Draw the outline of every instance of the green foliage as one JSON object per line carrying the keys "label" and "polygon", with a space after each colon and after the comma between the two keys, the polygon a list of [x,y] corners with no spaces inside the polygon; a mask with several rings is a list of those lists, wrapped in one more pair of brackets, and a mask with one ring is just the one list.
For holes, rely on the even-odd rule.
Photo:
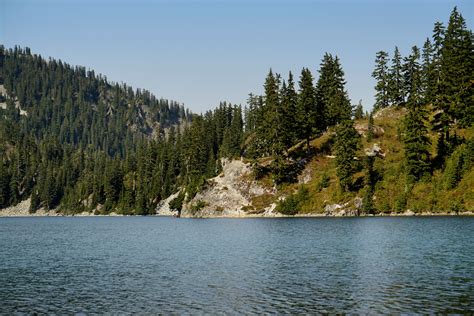
{"label": "green foliage", "polygon": [[316,87],[316,93],[317,119],[321,122],[316,125],[322,130],[329,126],[333,126],[352,117],[352,109],[345,86],[344,71],[343,72],[338,56],[334,57],[330,54],[326,53],[321,63],[320,74]]}
{"label": "green foliage", "polygon": [[317,183],[316,190],[319,192],[325,188],[329,187],[330,182],[330,178],[326,172],[324,172],[321,177],[320,181]]}
{"label": "green foliage", "polygon": [[336,156],[336,163],[337,169],[336,173],[339,179],[340,187],[345,191],[349,191],[352,185],[352,178],[356,171],[357,165],[357,161],[354,159],[360,146],[360,137],[354,127],[352,120],[345,120],[336,127],[336,140],[334,146],[334,152]]}
{"label": "green foliage", "polygon": [[364,157],[365,170],[366,169],[364,180],[364,185],[365,185],[363,198],[362,203],[362,211],[367,214],[374,214],[375,210],[373,199],[375,191],[375,185],[377,180],[377,176],[374,167],[374,163],[375,157],[369,156]]}
{"label": "green foliage", "polygon": [[306,201],[308,199],[309,193],[308,189],[304,187],[300,187],[300,188],[296,193],[289,196],[285,199],[280,201],[276,207],[276,211],[282,214],[287,215],[296,215],[299,211],[302,203]]}
{"label": "green foliage", "polygon": [[388,64],[388,54],[384,51],[380,51],[376,53],[375,68],[371,76],[377,81],[375,88],[376,92],[374,109],[386,108],[389,104],[389,76],[387,62]]}
{"label": "green foliage", "polygon": [[415,45],[412,49],[412,54],[406,58],[406,62],[404,66],[404,70],[406,89],[408,93],[407,105],[408,111],[404,121],[404,131],[405,133],[403,138],[405,150],[405,161],[408,178],[410,182],[419,180],[431,172],[430,149],[430,141],[426,124],[427,118],[426,108],[423,106],[421,74],[420,66],[418,62],[419,56],[419,50]]}
{"label": "green foliage", "polygon": [[463,174],[469,170],[472,166],[474,162],[474,140],[470,140],[469,144],[463,144],[456,149],[447,162],[444,174],[444,178],[446,189],[452,189],[456,187],[456,186],[462,178]]}
{"label": "green foliage", "polygon": [[178,196],[173,199],[169,204],[170,209],[175,210],[179,212],[181,211],[182,207],[185,198],[185,194],[182,190],[178,195]]}
{"label": "green foliage", "polygon": [[298,135],[300,139],[306,139],[307,148],[309,151],[309,143],[310,139],[315,131],[318,127],[316,124],[317,117],[316,98],[315,92],[313,84],[313,77],[309,69],[303,68],[300,78],[299,84],[300,88],[298,96],[297,117],[299,135]]}
{"label": "green foliage", "polygon": [[208,205],[207,203],[201,200],[200,200],[190,206],[190,210],[194,213],[199,211],[201,210]]}
{"label": "green foliage", "polygon": [[354,115],[354,119],[359,120],[364,118],[364,109],[363,111],[362,101],[360,100],[358,104],[355,108]]}
{"label": "green foliage", "polygon": [[397,106],[403,104],[405,100],[404,81],[402,71],[403,73],[402,66],[402,58],[400,53],[398,47],[395,47],[394,55],[391,62],[391,66],[389,70],[388,87],[388,94],[389,104]]}
{"label": "green foliage", "polygon": [[367,141],[370,142],[373,140],[374,136],[374,124],[373,113],[372,111],[369,115],[368,123],[367,134]]}
{"label": "green foliage", "polygon": [[[270,70],[264,85],[264,95],[251,95],[245,109],[222,101],[217,108],[202,115],[193,115],[177,102],[157,98],[145,90],[135,90],[125,84],[109,83],[105,77],[83,67],[73,67],[59,60],[47,60],[22,48],[5,49],[0,46],[0,80],[7,92],[0,97],[7,109],[0,108],[0,208],[11,206],[31,197],[31,211],[56,208],[66,213],[89,211],[105,214],[113,211],[125,214],[152,214],[158,202],[181,188],[185,188],[174,202],[176,209],[181,208],[185,196],[192,198],[205,184],[207,179],[219,173],[226,158],[233,159],[242,157],[261,161],[253,167],[256,178],[292,186],[297,175],[309,162],[318,173],[310,187],[309,202],[299,202],[294,196],[288,200],[286,210],[317,208],[324,202],[314,202],[313,194],[324,201],[333,197],[344,199],[357,194],[360,187],[352,184],[359,164],[356,159],[360,141],[350,118],[364,120],[360,102],[354,113],[345,86],[344,73],[337,56],[325,54],[320,66],[318,80],[314,88],[313,76],[307,67],[303,69],[296,89],[291,72],[286,81]],[[378,139],[389,154],[382,164],[381,180],[374,180],[375,167],[366,165],[363,201],[365,211],[412,208],[419,210],[422,204],[413,202],[418,196],[423,201],[429,199],[430,208],[442,207],[449,209],[448,200],[458,201],[459,209],[473,204],[467,192],[472,185],[472,132],[467,131],[474,119],[472,72],[474,59],[472,33],[456,7],[452,12],[446,30],[440,22],[435,24],[432,39],[426,40],[421,54],[416,45],[404,59],[396,47],[390,66],[387,52],[377,52],[376,68],[373,74],[377,81],[376,107],[405,106],[409,112],[378,122],[387,135]],[[324,148],[312,139],[337,125],[335,143],[326,142]],[[427,118],[432,117],[430,130],[437,134],[436,160],[432,164],[431,157],[433,133],[428,131]],[[261,208],[274,200],[274,195],[256,197],[254,207]],[[336,156],[336,171],[323,156],[331,150]],[[374,118],[369,116],[367,141],[372,141]],[[405,190],[400,194],[404,174],[415,191]],[[328,180],[335,172],[344,193]],[[433,185],[418,180],[432,176]],[[398,118],[404,115],[403,128],[399,128]],[[396,129],[403,142],[404,151],[395,134]]]}

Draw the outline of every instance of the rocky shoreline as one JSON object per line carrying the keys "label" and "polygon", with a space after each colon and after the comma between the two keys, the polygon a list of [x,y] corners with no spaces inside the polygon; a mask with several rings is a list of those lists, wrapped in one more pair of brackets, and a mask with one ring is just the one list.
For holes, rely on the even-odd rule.
{"label": "rocky shoreline", "polygon": [[[234,218],[238,219],[249,218],[343,218],[366,217],[422,217],[445,216],[474,216],[474,212],[431,212],[415,213],[409,210],[402,213],[397,213],[393,212],[389,213],[371,214],[361,214],[357,215],[351,214],[341,213],[329,215],[322,213],[313,213],[290,215],[286,215],[274,212],[266,212],[258,214],[249,214],[243,211],[236,212],[232,211],[227,212],[223,211],[220,215],[213,213],[200,212],[194,215],[187,213],[182,214],[181,218]],[[92,213],[85,212],[71,215],[67,214],[62,214],[53,210],[47,211],[43,209],[40,209],[34,213],[29,213],[30,199],[21,202],[15,206],[2,209],[0,209],[0,217],[49,217],[53,216],[88,217],[106,217],[125,216],[117,213],[111,213],[107,215],[96,215]],[[160,214],[152,215],[150,216],[169,217],[174,217],[177,215],[173,212],[165,212],[165,214]]]}

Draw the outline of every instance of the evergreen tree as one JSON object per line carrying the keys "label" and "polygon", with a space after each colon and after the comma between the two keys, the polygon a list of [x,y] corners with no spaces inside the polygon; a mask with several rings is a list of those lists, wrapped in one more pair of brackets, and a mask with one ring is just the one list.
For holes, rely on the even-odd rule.
{"label": "evergreen tree", "polygon": [[423,103],[422,93],[421,69],[418,61],[419,57],[419,50],[415,45],[412,49],[412,53],[407,59],[405,65],[405,78],[407,86],[408,95],[407,104],[408,112],[405,118],[405,133],[403,138],[405,149],[405,159],[406,169],[409,181],[416,181],[429,174],[430,170],[430,152],[429,154],[430,142],[427,135],[426,118],[426,110]]}
{"label": "evergreen tree", "polygon": [[427,38],[424,44],[422,52],[422,84],[423,98],[426,103],[430,103],[433,98],[434,93],[433,88],[431,84],[434,80],[431,78],[435,76],[433,66],[434,68],[433,57],[433,49],[429,38]]}
{"label": "evergreen tree", "polygon": [[357,119],[363,119],[364,117],[364,113],[362,104],[362,100],[361,99],[356,107],[355,105],[354,118]]}
{"label": "evergreen tree", "polygon": [[430,81],[429,92],[430,90],[429,98],[429,102],[433,102],[435,98],[437,93],[437,89],[440,81],[441,57],[441,52],[443,45],[445,30],[444,25],[440,22],[436,22],[434,26],[432,38],[433,42],[432,47],[432,76],[430,77]]}
{"label": "evergreen tree", "polygon": [[315,93],[313,85],[313,78],[311,73],[309,69],[303,68],[300,78],[299,85],[299,90],[297,108],[297,112],[299,135],[300,138],[306,140],[306,147],[309,154],[310,148],[310,140],[316,128],[316,104]]}
{"label": "evergreen tree", "polygon": [[320,124],[322,130],[328,126],[333,126],[342,121],[351,118],[353,113],[352,107],[345,88],[344,72],[343,71],[338,58],[326,53],[321,64],[320,75],[316,87],[316,94],[317,112],[322,114],[317,116],[321,118],[319,126]]}
{"label": "evergreen tree", "polygon": [[373,113],[372,111],[369,115],[368,121],[367,134],[367,141],[370,142],[373,140],[374,134],[374,124]]}
{"label": "evergreen tree", "polygon": [[336,138],[334,146],[336,158],[336,173],[339,179],[340,187],[345,191],[350,191],[352,184],[352,179],[357,169],[357,161],[353,158],[355,158],[360,145],[360,137],[355,128],[352,120],[345,120],[336,126]]}
{"label": "evergreen tree", "polygon": [[2,160],[1,158],[0,161],[0,208],[7,207],[10,203],[10,193],[9,182],[10,184],[9,175],[7,169]]}
{"label": "evergreen tree", "polygon": [[395,47],[394,55],[391,62],[391,66],[389,70],[389,85],[388,89],[389,101],[391,105],[400,105],[404,103],[405,99],[405,94],[404,89],[403,78],[402,59],[398,47]]}
{"label": "evergreen tree", "polygon": [[[445,122],[441,122],[440,125],[445,126],[449,124],[449,120],[458,120],[461,126],[470,126],[474,121],[474,107],[472,106],[474,99],[473,95],[472,72],[474,68],[474,48],[472,31],[467,29],[465,20],[455,7],[452,12],[450,17],[448,26],[446,30],[441,50],[440,67],[440,75],[435,103],[436,108],[441,112],[445,113]],[[447,142],[450,137],[446,137]]]}
{"label": "evergreen tree", "polygon": [[257,137],[264,142],[267,146],[271,155],[278,156],[282,154],[284,149],[279,137],[278,132],[279,125],[281,121],[281,114],[279,90],[279,76],[273,74],[272,70],[270,70],[265,81],[264,87],[265,93],[264,101],[261,114],[261,123],[258,130]]}
{"label": "evergreen tree", "polygon": [[376,92],[374,109],[386,108],[389,104],[389,92],[388,94],[389,86],[388,61],[388,54],[384,51],[380,51],[376,53],[375,68],[371,76],[377,81],[375,88]]}
{"label": "evergreen tree", "polygon": [[300,122],[300,116],[298,112],[299,108],[298,100],[298,96],[295,90],[293,76],[291,72],[289,72],[288,82],[287,85],[283,82],[283,85],[280,93],[281,97],[281,107],[282,111],[281,132],[282,142],[284,145],[285,149],[290,148],[294,143],[298,135],[297,131],[295,128],[295,121],[288,118],[297,117],[297,122]]}
{"label": "evergreen tree", "polygon": [[373,214],[375,210],[373,200],[375,190],[376,178],[376,174],[374,170],[374,164],[375,156],[365,156],[365,167],[366,171],[364,179],[365,189],[362,202],[362,211],[367,214]]}

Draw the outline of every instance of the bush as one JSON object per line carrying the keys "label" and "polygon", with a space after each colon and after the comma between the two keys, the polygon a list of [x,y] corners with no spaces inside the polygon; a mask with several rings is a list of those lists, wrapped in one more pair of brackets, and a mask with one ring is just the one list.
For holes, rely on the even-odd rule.
{"label": "bush", "polygon": [[185,193],[184,192],[180,192],[177,197],[172,200],[169,204],[170,209],[175,210],[179,212],[181,211],[183,202],[185,197]]}
{"label": "bush", "polygon": [[322,191],[322,189],[329,187],[330,181],[330,177],[326,174],[328,173],[323,173],[322,177],[321,178],[316,187],[316,188],[318,192]]}
{"label": "bush", "polygon": [[193,213],[196,212],[197,212],[201,210],[208,205],[207,203],[201,200],[198,200],[194,205],[193,203],[190,207],[190,209]]}
{"label": "bush", "polygon": [[269,173],[269,169],[265,166],[263,166],[257,163],[254,163],[252,166],[252,172],[255,179],[258,180],[262,178]]}
{"label": "bush", "polygon": [[286,199],[279,202],[276,208],[276,211],[282,214],[287,215],[295,215],[299,212],[302,202],[306,201],[308,199],[309,195],[309,190],[304,187],[300,187],[300,188],[297,193],[289,196]]}
{"label": "bush", "polygon": [[444,174],[445,185],[447,189],[452,189],[456,187],[465,172],[470,169],[471,166],[474,159],[473,140],[467,144],[460,145],[453,153],[447,162]]}

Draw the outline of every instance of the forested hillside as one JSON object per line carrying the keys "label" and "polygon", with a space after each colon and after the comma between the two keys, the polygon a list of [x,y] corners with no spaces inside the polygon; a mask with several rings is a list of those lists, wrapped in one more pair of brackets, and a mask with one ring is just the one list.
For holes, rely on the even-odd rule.
{"label": "forested hillside", "polygon": [[[359,198],[358,213],[375,213],[426,207],[429,211],[474,210],[472,186],[474,153],[473,127],[474,117],[473,77],[474,67],[473,34],[456,8],[452,11],[447,28],[437,21],[432,37],[427,39],[421,51],[416,45],[405,58],[396,47],[392,59],[386,51],[377,52],[373,76],[376,80],[376,102],[373,113],[364,113],[362,105],[352,105],[345,87],[344,71],[339,58],[328,53],[323,56],[317,75],[304,67],[296,80],[291,72],[285,77],[270,70],[264,82],[264,95],[250,94],[246,107],[223,102],[215,110],[194,116],[175,102],[157,99],[148,92],[108,82],[106,78],[80,67],[72,67],[59,61],[43,59],[21,48],[0,49],[0,82],[2,89],[0,116],[0,208],[12,205],[31,197],[31,211],[56,208],[65,213],[92,211],[96,213],[154,214],[158,203],[173,193],[179,193],[170,205],[178,210],[188,203],[194,212],[206,207],[206,201],[193,201],[196,194],[210,185],[208,179],[220,175],[222,158],[241,159],[252,166],[252,177],[241,181],[257,182],[272,189],[273,194],[257,197],[244,210],[255,214],[272,203],[277,203],[276,210],[284,214],[320,212],[330,203],[348,203]],[[300,179],[305,172],[311,177],[306,181]]]}

